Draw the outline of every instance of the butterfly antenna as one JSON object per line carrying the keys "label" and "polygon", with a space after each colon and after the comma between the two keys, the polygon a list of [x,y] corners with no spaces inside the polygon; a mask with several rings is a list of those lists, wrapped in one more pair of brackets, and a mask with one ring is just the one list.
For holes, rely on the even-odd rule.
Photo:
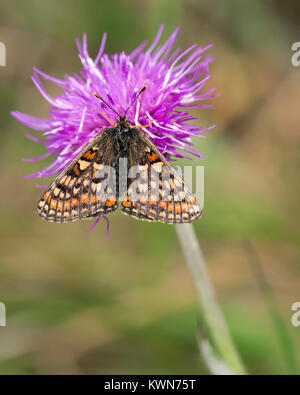
{"label": "butterfly antenna", "polygon": [[144,85],[143,87],[136,96],[131,103],[125,112],[124,117],[125,117],[128,111],[131,107],[136,101],[141,94],[146,90],[147,86],[148,85]]}
{"label": "butterfly antenna", "polygon": [[119,118],[120,116],[120,114],[109,105],[100,95],[95,92],[94,93],[95,97],[97,97],[99,99],[109,108],[117,115],[118,115]]}

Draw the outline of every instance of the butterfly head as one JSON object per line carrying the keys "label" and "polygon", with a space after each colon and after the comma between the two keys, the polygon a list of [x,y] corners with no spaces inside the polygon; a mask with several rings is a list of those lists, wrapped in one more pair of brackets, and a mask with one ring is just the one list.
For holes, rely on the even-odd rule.
{"label": "butterfly head", "polygon": [[116,124],[116,127],[127,127],[125,128],[130,127],[130,123],[126,118],[126,116],[119,116],[119,118]]}
{"label": "butterfly head", "polygon": [[126,115],[128,111],[138,98],[145,90],[147,87],[147,85],[144,85],[143,87],[135,97],[130,104],[124,114],[125,115],[121,115],[115,110],[99,95],[95,92],[94,93],[95,96],[99,99],[119,117],[119,118],[116,125],[114,126],[119,127],[130,127],[130,124],[126,117]]}

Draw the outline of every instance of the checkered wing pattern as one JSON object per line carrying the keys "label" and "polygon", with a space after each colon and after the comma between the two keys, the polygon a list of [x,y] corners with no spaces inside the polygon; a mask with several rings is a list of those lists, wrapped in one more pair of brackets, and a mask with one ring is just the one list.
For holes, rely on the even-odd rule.
{"label": "checkered wing pattern", "polygon": [[128,189],[121,205],[121,210],[125,213],[133,216],[139,219],[151,221],[159,221],[172,224],[190,222],[201,216],[201,209],[195,197],[187,186],[183,182],[181,176],[177,174],[167,161],[143,132],[139,131],[138,135],[130,141],[130,145],[128,149],[129,174],[128,177]]}
{"label": "checkered wing pattern", "polygon": [[44,219],[55,222],[61,222],[72,221],[78,219],[92,217],[109,213],[117,209],[118,205],[118,198],[117,194],[118,188],[113,187],[117,183],[116,164],[116,157],[113,138],[109,132],[109,129],[105,129],[97,135],[82,151],[58,176],[50,185],[39,201],[36,210],[39,215]]}

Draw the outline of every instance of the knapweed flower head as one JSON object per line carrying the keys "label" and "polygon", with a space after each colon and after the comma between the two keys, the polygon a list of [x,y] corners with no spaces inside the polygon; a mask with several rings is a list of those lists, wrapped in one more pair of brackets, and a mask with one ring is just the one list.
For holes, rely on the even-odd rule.
{"label": "knapweed flower head", "polygon": [[[27,177],[41,177],[45,178],[62,170],[81,150],[90,140],[104,128],[110,126],[107,117],[113,122],[117,121],[117,115],[95,97],[93,93],[96,92],[120,114],[123,114],[139,90],[146,84],[148,88],[128,111],[127,118],[134,125],[150,125],[143,130],[166,158],[197,156],[202,158],[202,154],[193,148],[191,136],[201,136],[207,130],[191,124],[196,118],[189,115],[186,109],[192,107],[207,108],[212,106],[198,102],[215,97],[213,90],[198,93],[205,85],[209,77],[209,65],[213,58],[203,55],[210,46],[202,47],[195,44],[184,51],[172,50],[178,31],[177,28],[164,44],[159,45],[163,27],[161,26],[152,44],[146,49],[146,42],[142,44],[129,54],[123,53],[109,55],[104,53],[106,34],[103,35],[98,54],[92,59],[87,50],[87,36],[83,35],[83,41],[77,43],[82,69],[79,74],[68,75],[62,80],[54,78],[35,68],[32,80],[42,95],[50,104],[49,119],[41,119],[15,111],[11,114],[25,125],[33,129],[43,131],[44,140],[28,135],[27,137],[44,145],[47,151],[42,157],[27,160],[35,161],[53,155],[53,159],[51,165]],[[52,98],[45,90],[41,82],[41,77],[52,82],[62,89],[62,94]],[[97,110],[101,111],[106,117],[102,116]]]}

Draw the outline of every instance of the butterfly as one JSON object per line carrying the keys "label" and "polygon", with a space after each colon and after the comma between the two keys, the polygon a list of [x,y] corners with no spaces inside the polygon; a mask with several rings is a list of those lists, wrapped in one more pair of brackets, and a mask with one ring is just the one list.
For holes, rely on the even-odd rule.
{"label": "butterfly", "polygon": [[87,219],[108,214],[116,210],[120,202],[121,211],[138,219],[150,221],[159,221],[172,224],[190,222],[201,216],[201,209],[195,197],[166,159],[140,128],[131,124],[126,118],[127,111],[139,96],[146,89],[145,85],[135,98],[122,117],[112,108],[95,92],[95,96],[100,99],[120,117],[117,123],[111,127],[105,128],[94,137],[54,180],[43,194],[37,205],[36,211],[44,219],[55,222],[65,222],[80,219]]}

